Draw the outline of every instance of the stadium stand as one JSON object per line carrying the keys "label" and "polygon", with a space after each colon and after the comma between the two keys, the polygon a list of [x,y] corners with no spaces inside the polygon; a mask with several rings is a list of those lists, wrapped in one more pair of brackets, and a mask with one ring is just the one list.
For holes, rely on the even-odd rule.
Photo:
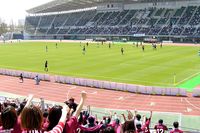
{"label": "stadium stand", "polygon": [[[174,4],[170,9],[166,4],[165,8],[148,4],[146,8],[141,8],[136,5],[141,3],[139,2],[125,2],[123,7],[130,7],[123,10],[120,5],[110,11],[109,9],[99,5],[104,4],[106,7],[106,3],[103,1],[105,3],[93,3],[97,8],[93,9],[83,10],[79,10],[65,13],[51,14],[49,10],[47,15],[28,16],[26,17],[25,32],[31,36],[29,38],[35,35],[42,35],[46,38],[54,36],[58,36],[62,38],[63,35],[74,36],[84,36],[87,38],[87,34],[93,35],[97,35],[104,36],[102,35],[113,36],[111,35],[120,36],[126,36],[128,37],[133,36],[133,38],[135,34],[143,34],[146,36],[155,36],[161,38],[167,36],[172,38],[175,36],[179,38],[182,40],[181,38],[190,37],[199,35],[199,15],[200,7],[196,5],[200,3],[197,2],[193,7],[191,1],[187,1],[188,5],[181,1],[177,1],[180,5],[175,4],[171,1],[168,2]],[[27,11],[32,14],[37,14],[37,11],[43,12],[36,8]],[[52,8],[52,12],[60,11],[55,7]],[[162,3],[165,7],[166,2],[157,3],[158,5]],[[131,9],[131,5],[138,8]],[[68,11],[68,9],[64,10],[64,6],[62,11]],[[79,9],[78,5],[76,8]],[[45,14],[46,9],[44,9]],[[195,38],[192,40],[195,41]],[[87,7],[87,5],[84,6]]]}

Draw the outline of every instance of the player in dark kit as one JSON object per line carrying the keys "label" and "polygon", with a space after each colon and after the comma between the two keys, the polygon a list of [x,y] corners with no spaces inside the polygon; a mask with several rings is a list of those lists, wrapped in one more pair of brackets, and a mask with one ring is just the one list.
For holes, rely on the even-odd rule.
{"label": "player in dark kit", "polygon": [[138,41],[136,44],[137,49],[139,45],[138,46]]}
{"label": "player in dark kit", "polygon": [[58,45],[56,42],[56,49]]}
{"label": "player in dark kit", "polygon": [[157,45],[153,43],[152,42],[152,46],[153,50],[157,50]]}
{"label": "player in dark kit", "polygon": [[143,53],[145,49],[143,44],[142,47]]}
{"label": "player in dark kit", "polygon": [[44,70],[47,72],[48,72],[48,61],[46,59],[45,66]]}
{"label": "player in dark kit", "polygon": [[87,42],[86,44],[88,48],[89,43]]}
{"label": "player in dark kit", "polygon": [[48,46],[46,44],[46,52],[48,52]]}
{"label": "player in dark kit", "polygon": [[121,54],[124,55],[124,50],[125,49],[121,48]]}
{"label": "player in dark kit", "polygon": [[111,43],[109,43],[109,48],[111,48]]}
{"label": "player in dark kit", "polygon": [[157,46],[158,45],[154,44],[154,50],[157,50]]}
{"label": "player in dark kit", "polygon": [[135,42],[133,42],[133,46],[135,46]]}
{"label": "player in dark kit", "polygon": [[86,50],[85,45],[82,50],[82,52],[85,56]]}

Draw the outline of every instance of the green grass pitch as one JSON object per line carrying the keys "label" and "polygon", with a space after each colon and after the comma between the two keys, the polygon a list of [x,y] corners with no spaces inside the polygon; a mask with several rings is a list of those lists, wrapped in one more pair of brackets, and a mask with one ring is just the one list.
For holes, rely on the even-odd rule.
{"label": "green grass pitch", "polygon": [[[142,52],[141,46],[138,48],[133,45],[128,44],[124,43],[114,43],[109,50],[108,44],[101,45],[93,44],[89,44],[89,47],[85,46],[86,48],[86,54],[84,55],[82,54],[82,50],[84,43],[67,43],[63,42],[58,44],[58,48],[56,48],[56,43],[44,42],[20,42],[22,43],[2,44],[0,46],[0,67],[3,68],[31,71],[45,73],[44,68],[44,64],[46,60],[48,60],[49,74],[54,74],[70,76],[87,78],[103,80],[126,83],[145,85],[168,87],[177,86],[194,77],[199,74],[200,70],[200,58],[198,54],[199,47],[177,46],[165,46],[164,45],[162,49],[158,44],[157,50],[153,50],[152,46],[145,46],[145,52]],[[121,54],[121,47],[125,48],[124,49],[124,55]],[[46,52],[46,46],[48,46],[48,52]],[[175,77],[175,85],[174,82],[174,75]]]}

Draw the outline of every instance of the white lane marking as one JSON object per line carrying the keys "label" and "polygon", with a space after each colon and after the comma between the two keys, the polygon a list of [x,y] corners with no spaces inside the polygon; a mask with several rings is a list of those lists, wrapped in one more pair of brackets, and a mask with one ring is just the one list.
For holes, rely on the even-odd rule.
{"label": "white lane marking", "polygon": [[200,110],[200,108],[196,106],[189,101],[187,100],[189,99],[185,98],[183,99],[190,105],[198,110]]}
{"label": "white lane marking", "polygon": [[68,90],[67,95],[67,101],[69,98],[69,94],[71,90],[77,88],[75,85],[74,87],[70,87]]}
{"label": "white lane marking", "polygon": [[123,98],[122,96],[117,99],[119,100],[124,100],[124,96]]}
{"label": "white lane marking", "polygon": [[193,110],[192,109],[187,107],[187,112],[192,112]]}
{"label": "white lane marking", "polygon": [[93,92],[89,94],[95,95],[93,94],[97,94],[97,91]]}
{"label": "white lane marking", "polygon": [[155,102],[151,102],[150,105],[151,106],[155,106],[157,104]]}

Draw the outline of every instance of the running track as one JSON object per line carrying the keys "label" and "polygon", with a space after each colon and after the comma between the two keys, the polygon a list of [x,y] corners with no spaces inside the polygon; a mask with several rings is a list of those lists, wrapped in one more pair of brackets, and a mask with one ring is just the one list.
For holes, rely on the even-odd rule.
{"label": "running track", "polygon": [[40,85],[34,85],[34,80],[29,79],[25,79],[25,83],[19,83],[19,79],[15,77],[5,76],[0,75],[0,91],[5,92],[11,93],[23,96],[27,96],[29,94],[34,94],[34,98],[43,98],[47,100],[58,102],[63,102],[69,97],[74,97],[76,101],[80,101],[80,93],[83,89],[88,93],[87,100],[85,106],[89,105],[93,107],[108,108],[115,109],[134,110],[134,109],[146,111],[153,110],[151,111],[168,112],[173,112],[182,113],[186,115],[200,115],[200,98],[193,98],[189,93],[187,97],[182,97],[160,96],[144,95],[136,94],[125,92],[117,91],[113,91],[101,89],[85,87],[75,86],[71,85],[61,84],[51,82],[47,82],[41,81]]}

